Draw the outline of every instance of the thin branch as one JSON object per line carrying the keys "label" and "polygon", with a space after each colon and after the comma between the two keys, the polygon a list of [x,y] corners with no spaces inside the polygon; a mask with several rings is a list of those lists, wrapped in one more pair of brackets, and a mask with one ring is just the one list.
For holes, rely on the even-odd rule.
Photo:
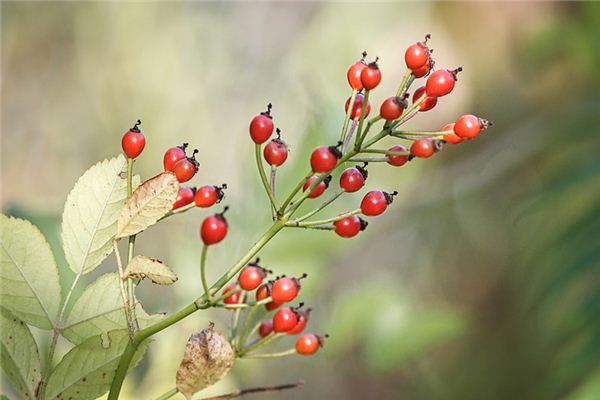
{"label": "thin branch", "polygon": [[255,154],[257,166],[262,183],[271,203],[271,208],[276,211],[278,209],[277,202],[272,191],[264,169],[264,167],[261,156],[261,147],[258,143],[255,146]]}
{"label": "thin branch", "polygon": [[265,392],[280,391],[289,389],[302,388],[306,382],[299,380],[298,382],[290,384],[286,384],[274,386],[261,387],[245,389],[239,390],[228,394],[210,397],[202,398],[199,400],[228,400],[236,398],[248,394]]}
{"label": "thin branch", "polygon": [[353,89],[350,99],[349,107],[348,108],[346,112],[345,119],[343,124],[341,133],[339,141],[344,142],[346,135],[349,120],[353,110],[356,97],[358,93],[357,89]]}
{"label": "thin branch", "polygon": [[205,267],[208,247],[208,245],[204,244],[203,244],[201,252],[200,263],[200,268],[201,280],[204,291],[208,302],[212,304],[212,299],[210,291],[207,283]]}
{"label": "thin branch", "polygon": [[333,202],[340,196],[344,193],[346,192],[342,191],[339,191],[332,196],[319,206],[310,212],[302,216],[295,219],[295,221],[301,222],[313,216]]}

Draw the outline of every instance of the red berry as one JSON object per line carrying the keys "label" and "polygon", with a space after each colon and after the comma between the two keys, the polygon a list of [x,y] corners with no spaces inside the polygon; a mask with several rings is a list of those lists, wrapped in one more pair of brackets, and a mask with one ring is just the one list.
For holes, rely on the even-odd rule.
{"label": "red berry", "polygon": [[430,36],[431,35],[426,35],[424,42],[418,42],[408,47],[405,53],[405,60],[406,64],[409,69],[414,70],[420,68],[429,63],[430,55],[430,51],[426,43]]}
{"label": "red berry", "polygon": [[195,158],[195,156],[199,151],[195,149],[192,156],[184,158],[180,160],[175,164],[174,171],[178,181],[181,183],[189,181],[196,174],[198,170],[199,164]]}
{"label": "red berry", "polygon": [[281,130],[277,129],[277,133],[278,137],[270,141],[265,147],[263,153],[265,159],[269,165],[274,166],[281,166],[286,160],[288,156],[288,149],[287,144],[280,139],[280,131]]}
{"label": "red berry", "polygon": [[348,82],[352,89],[359,91],[363,89],[363,86],[361,80],[361,75],[362,71],[367,67],[367,65],[364,60],[364,57],[366,57],[366,52],[362,52],[363,58],[355,63],[350,66],[347,72],[347,76]]}
{"label": "red berry", "polygon": [[458,72],[462,71],[462,68],[458,68],[455,70],[438,70],[432,73],[429,77],[426,82],[426,90],[427,96],[432,97],[441,97],[450,93],[454,88],[457,77]]}
{"label": "red berry", "polygon": [[261,323],[258,332],[261,337],[265,337],[269,335],[273,330],[273,321],[271,320],[266,320]]}
{"label": "red berry", "polygon": [[[331,176],[328,176],[315,187],[308,196],[308,198],[316,198],[320,196],[328,187],[331,180]],[[306,182],[303,187],[303,191],[308,190],[313,183],[318,179],[318,176],[312,175]]]}
{"label": "red berry", "polygon": [[267,111],[261,113],[253,118],[250,124],[249,129],[250,135],[253,141],[257,144],[261,144],[265,142],[269,139],[273,132],[274,126],[270,111],[273,106],[269,103],[267,106]]}
{"label": "red berry", "polygon": [[[438,100],[437,97],[426,97],[419,105],[418,107],[421,112],[427,111],[432,109],[436,105]],[[413,104],[417,102],[425,93],[425,86],[422,86],[416,90],[413,95],[412,102]]]}
{"label": "red berry", "polygon": [[464,140],[463,139],[454,133],[454,129],[455,123],[451,123],[446,125],[442,128],[442,131],[453,131],[453,133],[449,133],[444,135],[443,138],[444,141],[451,144],[456,144],[460,143]]}
{"label": "red berry", "polygon": [[[352,111],[350,115],[350,119],[358,120],[360,118],[364,101],[364,96],[360,93],[356,93],[355,99]],[[365,118],[369,115],[371,107],[369,102],[367,104],[365,112]],[[345,104],[345,111],[347,112],[351,101],[351,97],[349,97]]]}
{"label": "red berry", "polygon": [[239,275],[238,280],[241,288],[247,291],[253,290],[260,286],[264,278],[265,278],[269,271],[263,268],[258,265],[258,258],[254,263],[250,264],[243,269],[242,270]]}
{"label": "red berry", "polygon": [[323,173],[328,172],[334,169],[337,164],[338,160],[342,155],[338,148],[334,146],[321,146],[314,149],[311,155],[310,162],[313,171],[319,173]]}
{"label": "red berry", "polygon": [[378,86],[381,80],[382,76],[376,59],[375,62],[369,63],[366,68],[364,68],[361,72],[360,78],[363,86],[365,90],[371,90]]}
{"label": "red berry", "polygon": [[464,115],[458,118],[454,126],[454,131],[456,135],[464,139],[470,139],[474,138],[479,135],[481,131],[485,129],[489,124],[489,122],[481,119],[473,115]]}
{"label": "red berry", "polygon": [[297,314],[295,310],[290,308],[283,308],[278,310],[273,317],[273,330],[277,333],[281,333],[289,331],[294,328],[297,323]]}
{"label": "red berry", "polygon": [[224,298],[223,302],[226,304],[238,304],[240,301],[241,291],[239,290],[235,290],[237,289],[237,285],[235,283],[231,283],[223,290],[223,294],[232,293],[231,295],[225,298]]}
{"label": "red berry", "polygon": [[319,348],[323,346],[324,338],[315,335],[311,333],[305,334],[299,337],[296,342],[295,347],[297,352],[302,355],[311,355],[315,353]]}
{"label": "red berry", "polygon": [[173,147],[167,150],[164,155],[163,160],[163,164],[165,172],[166,171],[174,172],[176,163],[182,159],[186,158],[186,153],[185,151],[188,146],[188,143],[185,143],[180,146]]}
{"label": "red berry", "polygon": [[[257,302],[265,299],[271,296],[271,288],[274,282],[270,281],[261,285],[256,291],[255,297]],[[277,303],[272,301],[264,305],[268,311],[274,310],[279,307],[282,303]]]}
{"label": "red berry", "polygon": [[412,72],[415,78],[420,78],[426,76],[430,71],[432,67],[432,62],[430,62],[417,69],[413,69]]}
{"label": "red berry", "polygon": [[176,209],[182,207],[191,203],[194,201],[194,195],[196,188],[190,187],[180,186],[176,199],[173,205],[173,209]]}
{"label": "red berry", "polygon": [[361,231],[365,229],[368,223],[359,217],[354,215],[335,222],[334,221],[335,231],[339,236],[346,238],[350,238],[355,236]]}
{"label": "red berry", "polygon": [[139,156],[142,152],[145,146],[145,136],[140,132],[139,126],[142,121],[138,120],[135,125],[124,134],[122,138],[122,148],[127,157],[133,159]]}
{"label": "red berry", "polygon": [[361,203],[361,211],[364,215],[369,216],[376,216],[382,214],[386,210],[387,206],[393,202],[393,198],[397,195],[397,192],[389,193],[378,190],[374,190],[367,193],[364,197]]}
{"label": "red berry", "polygon": [[341,174],[339,183],[341,188],[346,192],[351,193],[355,192],[359,190],[364,186],[368,173],[364,167],[357,166],[348,168]]}
{"label": "red berry", "polygon": [[425,137],[426,138],[421,138],[413,142],[410,151],[412,156],[417,157],[423,158],[427,158],[431,156],[438,150],[441,142],[432,140],[431,138]]}
{"label": "red berry", "polygon": [[201,187],[197,189],[194,199],[196,206],[204,208],[208,208],[215,204],[220,202],[223,198],[224,194],[223,190],[227,188],[227,184],[223,184],[223,185],[219,187],[214,185],[206,185]]}
{"label": "red berry", "polygon": [[297,321],[296,325],[292,329],[287,332],[288,335],[295,335],[303,331],[308,321],[309,315],[311,311],[311,309],[306,309],[308,310],[301,310],[297,311]]}
{"label": "red berry", "polygon": [[380,111],[380,115],[383,119],[388,120],[394,120],[399,118],[406,107],[406,101],[399,97],[395,96],[391,96],[384,101],[381,106]]}
{"label": "red berry", "polygon": [[[292,301],[298,294],[301,287],[299,278],[290,278],[284,276],[274,281],[271,290],[271,296],[274,302],[279,303],[284,303]],[[303,275],[302,279],[303,278],[307,275]]]}
{"label": "red berry", "polygon": [[[400,155],[387,155],[388,161],[387,161],[389,165],[400,167],[398,166],[403,166],[407,162],[409,161],[409,157],[407,154],[406,156]],[[399,152],[403,152],[408,150],[403,146],[401,145],[396,145],[390,148],[389,147],[389,151]]]}
{"label": "red berry", "polygon": [[223,214],[227,211],[228,207],[225,207],[223,212],[218,214],[214,214],[209,216],[204,219],[202,223],[200,232],[202,240],[205,245],[210,245],[215,244],[223,240],[227,233],[228,229],[228,225],[226,220]]}

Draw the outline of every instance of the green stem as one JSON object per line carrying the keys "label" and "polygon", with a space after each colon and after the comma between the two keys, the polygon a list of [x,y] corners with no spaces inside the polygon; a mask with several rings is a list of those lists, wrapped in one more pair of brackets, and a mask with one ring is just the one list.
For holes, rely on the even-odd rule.
{"label": "green stem", "polygon": [[379,149],[366,149],[361,151],[361,153],[374,154],[381,154],[397,156],[405,156],[410,155],[410,151],[394,151]]}
{"label": "green stem", "polygon": [[277,202],[273,193],[271,189],[270,184],[267,178],[261,156],[261,146],[257,143],[255,146],[255,153],[257,165],[261,180],[270,201],[272,210],[275,212],[278,210]]}
{"label": "green stem", "polygon": [[241,331],[240,332],[239,338],[237,341],[238,345],[238,349],[240,349],[244,346],[246,337],[248,332],[248,330],[254,317],[254,316],[259,308],[259,306],[254,306],[256,307],[252,307],[247,316]]}
{"label": "green stem", "polygon": [[[405,91],[407,89],[408,89],[414,80],[414,75],[412,74],[412,70],[408,69],[407,70],[404,75],[396,94],[397,97],[401,97]],[[409,81],[410,78],[410,83]]]}
{"label": "green stem", "polygon": [[238,353],[238,358],[242,358],[247,354],[263,346],[277,338],[279,338],[285,335],[285,333],[275,333],[273,330],[271,333],[263,338],[262,338],[249,346],[243,349]]}
{"label": "green stem", "polygon": [[[268,303],[272,301],[272,297],[268,297],[266,298],[261,300],[257,302],[252,303],[234,304],[214,304],[217,302],[213,302],[213,305],[221,308],[232,309],[237,309],[248,308],[263,305]],[[227,294],[230,295],[230,293]]]}
{"label": "green stem", "polygon": [[[130,312],[135,325],[136,331],[139,330],[139,325],[137,319],[135,308],[136,305],[135,300],[134,287],[134,283],[133,279],[129,278],[127,280],[127,290],[129,302],[131,308]],[[128,198],[131,197],[133,190],[133,184],[132,180],[133,176],[133,159],[129,158],[127,160],[127,182]],[[133,258],[135,247],[136,235],[133,235],[128,238],[128,247],[127,264],[129,264]]]}
{"label": "green stem", "polygon": [[356,97],[358,93],[357,89],[353,89],[350,100],[349,106],[346,112],[345,118],[342,129],[339,141],[343,143],[345,140],[346,133],[350,119],[351,114],[353,109]]}
{"label": "green stem", "polygon": [[439,131],[403,131],[398,130],[390,132],[390,135],[395,137],[408,136],[437,136],[449,134],[453,133],[453,130]]}
{"label": "green stem", "polygon": [[297,226],[293,225],[295,226],[288,226],[291,228],[311,229],[314,230],[324,230],[328,231],[335,230],[335,226],[333,225],[328,225],[308,226]]}
{"label": "green stem", "polygon": [[365,130],[363,133],[360,137],[357,137],[357,141],[355,145],[355,150],[359,150],[363,142],[371,128],[373,124],[374,124],[383,118],[379,115],[378,115],[368,120],[366,128],[365,126]]}
{"label": "green stem", "polygon": [[295,220],[293,221],[289,221],[285,226],[298,227],[302,227],[317,226],[335,222],[354,215],[361,213],[361,209],[359,208],[352,211],[341,214],[337,216],[326,219],[312,221],[304,222],[300,222]]}
{"label": "green stem", "polygon": [[290,194],[286,199],[279,210],[279,214],[281,215],[286,212],[285,211],[288,206],[300,189],[302,189],[307,180],[313,175],[313,171],[309,171],[307,175],[303,178],[300,181],[292,191]]}
{"label": "green stem", "polygon": [[365,90],[364,98],[358,125],[355,142],[355,147],[356,149],[360,148],[360,146],[362,142],[362,129],[365,117],[366,117],[366,111],[368,104],[369,100],[370,90]]}
{"label": "green stem", "polygon": [[[237,333],[238,326],[240,313],[241,313],[241,309],[237,308],[234,312],[233,321],[231,328],[230,335],[230,339],[231,343],[235,346],[236,337]],[[243,303],[244,299],[245,296],[241,295],[240,295],[238,300],[238,304],[239,304]]]}
{"label": "green stem", "polygon": [[389,161],[387,157],[354,157],[349,160],[349,161],[356,162],[366,162],[370,163],[375,162],[387,162]]}
{"label": "green stem", "polygon": [[212,304],[212,297],[207,283],[205,267],[208,248],[209,246],[205,244],[203,244],[201,252],[200,263],[200,271],[202,284],[206,298],[208,299],[208,302]]}
{"label": "green stem", "polygon": [[319,206],[310,212],[294,220],[300,222],[305,220],[313,216],[333,202],[344,193],[346,192],[342,191],[336,193]]}
{"label": "green stem", "polygon": [[259,354],[251,355],[244,356],[245,359],[270,359],[284,357],[292,355],[297,354],[296,348],[292,348],[285,351],[283,351],[275,353]]}
{"label": "green stem", "polygon": [[179,390],[175,387],[164,393],[155,399],[156,400],[165,400],[169,399],[176,394],[179,393]]}
{"label": "green stem", "polygon": [[158,222],[163,220],[171,216],[178,214],[183,213],[191,209],[196,207],[196,206],[195,202],[193,202],[189,204],[178,208],[167,213],[156,222]]}

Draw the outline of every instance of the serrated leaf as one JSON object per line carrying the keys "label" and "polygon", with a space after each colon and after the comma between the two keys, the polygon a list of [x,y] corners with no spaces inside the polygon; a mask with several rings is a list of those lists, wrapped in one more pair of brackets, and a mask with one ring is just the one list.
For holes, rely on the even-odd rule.
{"label": "serrated leaf", "polygon": [[124,206],[118,219],[116,238],[121,238],[137,234],[155,223],[171,210],[177,196],[179,184],[174,174],[168,172],[164,172],[142,183],[133,193]]}
{"label": "serrated leaf", "polygon": [[[79,400],[96,399],[108,391],[114,376],[119,360],[125,349],[129,340],[129,336],[127,330],[109,331],[106,335],[93,336],[70,350],[63,358],[55,368],[49,378],[44,399],[66,399],[70,398]],[[147,347],[148,342],[144,342],[139,347],[137,352],[132,361],[130,369],[134,368],[141,359]]]}
{"label": "serrated leaf", "polygon": [[[110,273],[102,276],[86,288],[72,308],[65,322],[65,327],[62,332],[63,336],[73,343],[78,344],[90,337],[102,334],[112,330],[127,329],[127,324],[120,289],[118,273]],[[163,319],[163,315],[148,315],[139,303],[136,307],[136,314],[141,330]]]}
{"label": "serrated leaf", "polygon": [[1,360],[2,368],[7,375],[11,379],[23,399],[35,399],[38,386],[41,380],[41,370],[39,354],[37,345],[27,325],[4,308],[0,308],[0,330]]}
{"label": "serrated leaf", "polygon": [[0,214],[0,244],[1,250],[0,265],[0,298],[2,305],[8,309],[20,319],[27,323],[43,329],[52,329],[57,318],[61,299],[58,272],[56,264],[49,245],[37,227],[25,220],[10,217]]}
{"label": "serrated leaf", "polygon": [[62,229],[62,237],[65,255],[71,269],[77,274],[90,272],[102,262],[113,250],[112,240],[117,230],[117,220],[127,197],[127,181],[120,176],[126,164],[126,160],[123,154],[119,156],[97,163],[86,171],[79,179],[67,197],[63,214]]}
{"label": "serrated leaf", "polygon": [[140,255],[134,257],[125,269],[125,276],[137,279],[149,278],[153,283],[161,285],[169,285],[175,283],[178,278],[171,269],[162,262],[162,261],[144,256]]}

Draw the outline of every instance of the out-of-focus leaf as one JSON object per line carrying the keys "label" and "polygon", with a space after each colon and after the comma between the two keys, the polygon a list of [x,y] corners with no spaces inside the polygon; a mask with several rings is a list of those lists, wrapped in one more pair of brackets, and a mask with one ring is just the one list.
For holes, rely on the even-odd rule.
{"label": "out-of-focus leaf", "polygon": [[163,285],[169,285],[174,283],[177,281],[177,277],[169,267],[159,260],[140,255],[134,257],[125,269],[125,276],[139,279],[149,278],[153,283]]}

